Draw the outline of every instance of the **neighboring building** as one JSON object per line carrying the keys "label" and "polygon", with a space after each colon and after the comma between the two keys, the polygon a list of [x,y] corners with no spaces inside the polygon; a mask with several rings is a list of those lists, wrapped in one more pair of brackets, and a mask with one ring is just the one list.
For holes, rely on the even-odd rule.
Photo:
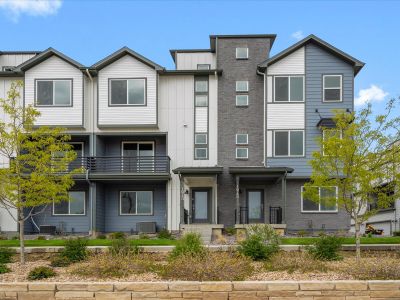
{"label": "neighboring building", "polygon": [[[84,66],[52,48],[39,52],[26,53],[16,52],[0,53],[1,76],[0,97],[4,97],[11,80],[21,79],[25,82],[23,104],[33,104],[41,113],[36,125],[62,126],[67,128],[78,156],[74,165],[86,168],[86,175],[76,176],[76,183],[71,192],[72,201],[51,206],[26,224],[26,232],[36,232],[40,225],[54,225],[61,232],[108,232],[119,231],[132,232],[150,230],[152,226],[177,230],[189,224],[206,224],[217,227],[238,225],[245,223],[271,223],[288,231],[309,230],[349,230],[351,220],[344,211],[303,200],[301,194],[302,186],[311,176],[311,168],[308,163],[313,151],[319,151],[315,139],[322,134],[323,127],[332,127],[332,109],[342,108],[353,112],[354,77],[365,64],[312,35],[270,58],[269,53],[276,36],[271,34],[259,35],[210,35],[210,49],[170,50],[177,70],[168,70],[127,48],[123,48],[90,67]],[[16,231],[16,225],[6,227],[2,211],[0,225],[3,231]]]}

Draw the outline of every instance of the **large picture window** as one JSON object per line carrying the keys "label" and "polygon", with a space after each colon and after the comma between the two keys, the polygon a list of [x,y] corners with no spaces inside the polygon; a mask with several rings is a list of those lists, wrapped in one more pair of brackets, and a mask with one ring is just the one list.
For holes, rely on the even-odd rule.
{"label": "large picture window", "polygon": [[120,215],[153,215],[153,195],[152,191],[120,191]]}
{"label": "large picture window", "polygon": [[69,201],[64,201],[57,203],[53,203],[53,215],[85,215],[86,192],[82,191],[70,191],[69,194]]}
{"label": "large picture window", "polygon": [[72,106],[72,79],[60,79],[58,80],[36,80],[36,85],[35,106]]}
{"label": "large picture window", "polygon": [[303,193],[306,187],[302,186],[301,207],[301,212],[338,212],[337,204],[338,188],[336,187],[308,187],[312,189],[316,189],[311,193],[315,193],[318,197],[319,201],[314,201],[303,196]]}
{"label": "large picture window", "polygon": [[304,102],[304,76],[276,76],[274,80],[274,86],[275,102]]}
{"label": "large picture window", "polygon": [[146,105],[146,79],[142,78],[136,78],[134,79],[110,79],[109,87],[110,93],[110,105],[133,105],[131,106],[140,105]]}
{"label": "large picture window", "polygon": [[304,130],[289,130],[287,131],[275,131],[274,140],[274,156],[281,157],[287,157],[285,156],[294,157],[304,156]]}
{"label": "large picture window", "polygon": [[323,75],[323,101],[326,102],[341,102],[342,100],[342,75]]}

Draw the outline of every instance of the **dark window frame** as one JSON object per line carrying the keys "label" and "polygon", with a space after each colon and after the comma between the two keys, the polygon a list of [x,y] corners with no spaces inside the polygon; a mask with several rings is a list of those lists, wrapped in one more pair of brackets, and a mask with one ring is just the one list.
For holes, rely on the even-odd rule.
{"label": "dark window frame", "polygon": [[[34,107],[50,107],[48,108],[57,107],[73,107],[73,90],[74,92],[73,85],[73,78],[35,78],[34,83]],[[70,82],[70,103],[68,104],[61,104],[63,105],[54,104],[54,96],[55,90],[54,86],[56,81],[66,81]],[[49,105],[45,104],[38,104],[38,82],[40,82],[41,81],[51,81],[53,86],[52,104]]]}
{"label": "dark window frame", "polygon": [[[147,90],[147,77],[131,77],[127,78],[108,78],[108,107],[142,107],[147,106],[148,101],[147,100],[148,95]],[[129,92],[128,81],[131,80],[143,80],[144,82],[144,104],[130,104],[128,103],[129,99]],[[127,94],[126,103],[128,104],[113,104],[111,103],[112,99],[112,95],[111,82],[114,81],[118,81],[116,80],[121,80],[119,81],[126,80],[127,82]]]}

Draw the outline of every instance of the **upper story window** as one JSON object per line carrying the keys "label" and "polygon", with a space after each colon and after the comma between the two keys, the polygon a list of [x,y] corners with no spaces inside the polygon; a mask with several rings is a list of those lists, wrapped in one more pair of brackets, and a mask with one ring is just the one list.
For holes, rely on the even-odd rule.
{"label": "upper story window", "polygon": [[274,98],[275,102],[304,102],[304,76],[276,76],[274,80],[275,80],[274,85]]}
{"label": "upper story window", "polygon": [[210,64],[197,64],[197,70],[210,70],[211,67]]}
{"label": "upper story window", "polygon": [[40,80],[36,80],[36,89],[35,102],[36,106],[72,106],[72,79],[42,80]]}
{"label": "upper story window", "polygon": [[248,81],[236,81],[236,92],[248,92],[249,88],[249,86]]}
{"label": "upper story window", "polygon": [[274,131],[274,156],[279,157],[299,157],[304,155],[304,130],[287,130],[285,131]]}
{"label": "upper story window", "polygon": [[198,160],[204,160],[208,159],[208,148],[195,148],[195,159]]}
{"label": "upper story window", "polygon": [[195,92],[198,93],[207,93],[208,91],[208,80],[206,79],[202,80],[200,79],[196,79],[195,82]]}
{"label": "upper story window", "polygon": [[236,144],[239,145],[247,145],[248,143],[248,134],[236,134]]}
{"label": "upper story window", "polygon": [[[317,190],[314,191],[318,197],[319,201],[314,201],[306,198],[302,195],[301,212],[312,212],[316,213],[323,212],[338,212],[337,204],[338,188],[336,187],[310,187]],[[302,194],[304,191],[304,185],[302,188]]]}
{"label": "upper story window", "polygon": [[153,191],[120,191],[120,215],[153,215]]}
{"label": "upper story window", "polygon": [[110,79],[109,83],[110,103],[108,103],[112,106],[125,105],[146,105],[146,78],[136,78],[134,79]]}
{"label": "upper story window", "polygon": [[207,134],[205,133],[199,133],[195,134],[195,145],[207,145]]}
{"label": "upper story window", "polygon": [[342,100],[342,75],[323,75],[323,101],[326,102],[341,102]]}
{"label": "upper story window", "polygon": [[248,48],[246,47],[240,47],[236,48],[236,59],[248,59]]}
{"label": "upper story window", "polygon": [[86,196],[84,191],[71,191],[67,194],[69,194],[69,200],[67,201],[63,201],[59,203],[53,203],[53,215],[85,215],[85,200]]}
{"label": "upper story window", "polygon": [[235,86],[236,94],[236,106],[248,106],[248,101],[249,95],[248,97],[249,86],[249,82],[247,81],[236,81],[236,88]]}

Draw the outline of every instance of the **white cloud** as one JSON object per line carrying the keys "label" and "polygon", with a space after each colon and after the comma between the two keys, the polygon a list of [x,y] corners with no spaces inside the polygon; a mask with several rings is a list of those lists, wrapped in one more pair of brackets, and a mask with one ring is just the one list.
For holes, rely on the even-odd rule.
{"label": "white cloud", "polygon": [[365,104],[369,102],[378,102],[383,101],[385,97],[390,94],[379,87],[373,84],[368,88],[359,90],[358,97],[355,98],[355,105],[360,106]]}
{"label": "white cloud", "polygon": [[297,31],[291,34],[291,37],[297,40],[300,40],[304,38],[304,35],[302,30],[298,30],[300,31]]}
{"label": "white cloud", "polygon": [[4,10],[13,22],[18,22],[19,18],[22,14],[33,16],[42,16],[53,15],[57,13],[62,4],[62,0],[0,0],[0,9]]}

